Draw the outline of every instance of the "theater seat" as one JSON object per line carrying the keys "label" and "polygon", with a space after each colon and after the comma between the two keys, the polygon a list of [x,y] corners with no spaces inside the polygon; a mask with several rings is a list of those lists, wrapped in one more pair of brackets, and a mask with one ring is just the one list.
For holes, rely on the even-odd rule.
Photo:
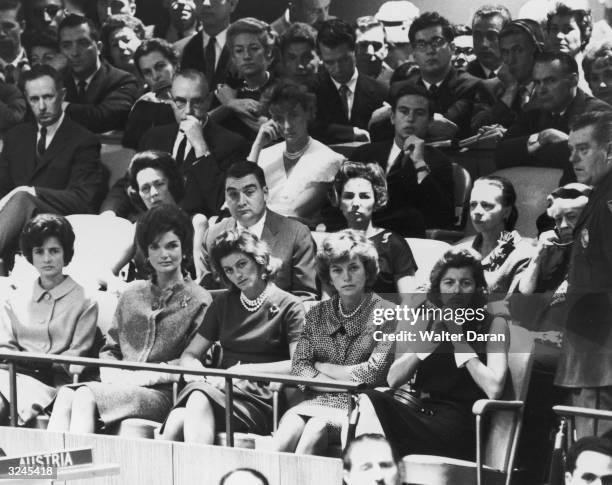
{"label": "theater seat", "polygon": [[133,149],[125,148],[119,144],[111,144],[103,143],[101,146],[101,163],[109,170],[109,188],[113,186],[118,179],[124,176],[130,163],[131,159],[135,152]]}

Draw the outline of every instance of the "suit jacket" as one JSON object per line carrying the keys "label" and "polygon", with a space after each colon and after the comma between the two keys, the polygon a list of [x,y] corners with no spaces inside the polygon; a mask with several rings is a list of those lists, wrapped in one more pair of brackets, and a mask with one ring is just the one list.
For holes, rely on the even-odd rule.
{"label": "suit jacket", "polygon": [[[391,211],[405,206],[415,208],[423,214],[427,228],[437,228],[450,226],[453,222],[454,216],[454,185],[451,162],[444,154],[435,148],[425,147],[425,161],[430,168],[431,172],[419,185],[412,160],[408,159],[400,166],[395,165],[387,175],[387,180],[389,200],[385,210]],[[351,160],[362,162],[377,162],[386,173],[389,155],[393,144],[393,139],[388,141],[372,143],[360,146],[352,153]]]}
{"label": "suit jacket", "polygon": [[[437,94],[433,97],[434,112],[442,114],[446,118],[458,125],[458,131],[456,137],[461,139],[467,137],[472,133],[471,124],[471,119],[474,109],[477,94],[480,89],[481,80],[465,72],[452,68],[439,86]],[[384,120],[371,125],[371,136],[373,141],[383,141],[392,138],[394,130],[389,120]],[[415,85],[426,88],[419,69],[413,69],[406,80],[396,82],[391,85],[389,96],[391,98],[404,86],[408,84]]]}
{"label": "suit jacket", "polygon": [[[315,276],[315,246],[308,228],[300,222],[280,215],[272,211],[267,210],[261,239],[267,243],[270,249],[270,254],[282,261],[282,265],[277,273],[274,281],[279,288],[292,293],[306,300],[314,299],[317,294]],[[224,232],[236,228],[236,220],[230,217],[222,220],[207,230],[202,248],[204,264],[203,286],[208,289],[212,289],[220,287],[214,275],[210,258],[210,250],[216,238]]]}
{"label": "suit jacket", "polygon": [[107,174],[100,162],[100,144],[96,136],[66,116],[40,160],[36,151],[37,124],[24,122],[5,133],[3,150],[0,155],[0,198],[17,186],[34,186],[39,199],[52,206],[59,214],[66,215],[77,213],[92,213],[96,211],[106,191]]}
{"label": "suit jacket", "polygon": [[134,76],[122,70],[118,69],[103,61],[100,68],[95,74],[86,89],[85,100],[80,100],[78,96],[77,87],[72,76],[67,76],[65,80],[66,94],[66,99],[69,103],[66,109],[66,114],[74,120],[95,133],[101,133],[113,130],[123,130],[132,107],[140,95],[141,91],[140,85]]}
{"label": "suit jacket", "polygon": [[495,161],[498,168],[503,168],[515,166],[544,166],[564,169],[563,182],[576,181],[573,170],[569,161],[569,150],[566,142],[551,144],[544,146],[530,154],[527,149],[527,142],[530,135],[549,128],[554,128],[569,134],[569,126],[571,119],[580,114],[591,111],[608,111],[612,109],[607,103],[591,96],[578,89],[577,94],[562,116],[554,118],[551,113],[539,108],[523,111],[516,122],[508,130],[498,145],[495,155]]}
{"label": "suit jacket", "polygon": [[468,63],[467,68],[464,70],[469,74],[480,79],[486,79],[488,78],[480,62],[476,58]]}
{"label": "suit jacket", "polygon": [[472,131],[477,131],[480,127],[495,124],[500,124],[507,128],[511,127],[519,118],[523,112],[537,108],[537,103],[534,98],[530,99],[526,104],[522,105],[522,100],[521,95],[518,91],[509,107],[501,99],[505,90],[504,83],[498,78],[482,80],[480,87],[476,95],[476,106],[471,123]]}
{"label": "suit jacket", "polygon": [[0,133],[1,133],[15,126],[24,119],[27,109],[26,101],[21,91],[16,87],[8,83],[0,82]]}
{"label": "suit jacket", "polygon": [[340,143],[354,140],[353,127],[368,129],[368,124],[372,114],[376,109],[381,107],[387,96],[388,89],[384,84],[368,76],[362,74],[358,75],[354,94],[354,98],[350,120],[345,114],[340,96],[329,74],[325,72],[320,74],[315,89],[317,100],[317,122],[313,132],[314,137],[325,143]]}
{"label": "suit jacket", "polygon": [[[180,168],[182,174],[185,180],[185,194],[180,204],[188,214],[202,213],[209,217],[218,213],[224,199],[224,179],[225,173],[231,164],[245,159],[249,151],[249,145],[242,137],[222,127],[209,119],[204,128],[203,134],[211,153],[209,156],[196,159],[192,150]],[[110,210],[114,211],[118,216],[132,218],[143,210],[144,206],[133,202],[128,195],[129,179],[127,174],[114,184],[108,196],[102,205],[101,211]],[[152,149],[172,153],[174,144],[178,133],[178,126],[176,122],[152,128],[145,133],[140,142],[139,151]]]}
{"label": "suit jacket", "polygon": [[194,69],[205,74],[212,92],[217,85],[226,82],[231,63],[231,57],[227,43],[223,48],[213,76],[207,72],[205,61],[204,48],[203,31],[200,31],[191,38],[184,48],[181,59],[181,69]]}

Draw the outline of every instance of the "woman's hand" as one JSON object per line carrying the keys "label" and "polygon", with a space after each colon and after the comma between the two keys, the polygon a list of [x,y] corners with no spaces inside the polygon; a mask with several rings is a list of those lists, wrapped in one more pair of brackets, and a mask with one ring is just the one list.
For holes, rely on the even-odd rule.
{"label": "woman's hand", "polygon": [[250,99],[232,99],[225,105],[231,110],[238,116],[242,118],[249,119],[255,122],[258,120],[258,115],[261,109],[261,104],[257,101]]}
{"label": "woman's hand", "polygon": [[[192,357],[182,357],[180,360],[179,365],[187,369],[196,370],[204,370],[205,366],[201,362],[201,361]],[[188,374],[184,374],[184,378],[185,382],[192,382],[204,380],[204,376],[200,375]]]}
{"label": "woman's hand", "polygon": [[221,104],[226,105],[231,101],[236,99],[237,94],[236,90],[232,88],[226,84],[219,84],[215,92],[216,97],[218,98]]}
{"label": "woman's hand", "polygon": [[257,136],[254,143],[261,148],[265,147],[278,140],[281,139],[282,135],[281,130],[278,124],[273,119],[269,119],[260,126]]}

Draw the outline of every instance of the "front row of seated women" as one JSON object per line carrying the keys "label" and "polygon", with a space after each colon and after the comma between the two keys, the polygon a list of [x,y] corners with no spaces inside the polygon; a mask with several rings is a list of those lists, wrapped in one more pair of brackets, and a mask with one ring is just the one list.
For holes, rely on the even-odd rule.
{"label": "front row of seated women", "polygon": [[[161,205],[148,210],[137,223],[136,238],[150,272],[149,280],[132,282],[122,294],[100,358],[145,363],[171,363],[198,370],[212,345],[219,342],[222,351],[221,368],[258,373],[289,374],[323,381],[351,381],[398,388],[417,376],[413,386],[428,393],[423,414],[397,400],[393,390],[370,391],[361,396],[362,417],[358,431],[383,430],[402,451],[436,453],[464,456],[472,432],[471,405],[478,397],[499,397],[505,383],[507,343],[481,345],[421,342],[418,346],[397,345],[375,336],[413,328],[412,322],[374,318],[394,306],[371,291],[379,274],[379,259],[373,242],[361,231],[350,229],[327,236],[317,256],[318,277],[332,289],[332,297],[315,305],[305,316],[301,301],[273,285],[275,262],[264,243],[248,232],[229,231],[219,237],[210,256],[231,290],[212,301],[210,294],[189,279],[184,270],[189,263],[193,233],[190,219],[174,205]],[[57,395],[49,423],[49,430],[80,432],[111,430],[123,419],[137,417],[164,422],[161,438],[213,444],[216,432],[224,430],[224,380],[191,376],[173,405],[172,384],[179,380],[176,374],[101,368],[100,380],[63,386]],[[92,349],[97,307],[86,298],[81,288],[61,273],[72,252],[69,222],[58,216],[39,216],[27,226],[21,243],[25,254],[30,256],[40,275],[31,294],[24,295],[27,309],[6,303],[2,310],[3,348],[83,356]],[[329,443],[339,442],[348,407],[348,395],[331,391],[323,385],[303,388],[302,402],[287,410],[272,440],[272,449],[305,453],[322,453]],[[479,308],[486,304],[486,284],[478,256],[467,248],[447,252],[432,271],[430,296],[424,308]],[[234,380],[234,429],[268,435],[272,428],[272,392],[267,383]],[[46,398],[30,405],[30,413],[21,415],[24,400],[19,406],[22,423],[51,407],[56,385],[68,382],[66,371],[63,380],[48,380],[44,368],[20,373],[18,399],[30,399],[29,388],[35,384],[47,390]],[[416,328],[462,333],[469,329],[481,333],[508,334],[506,320],[486,315],[482,321],[462,325],[446,320],[425,319],[416,323]],[[7,383],[0,391],[8,397]]]}

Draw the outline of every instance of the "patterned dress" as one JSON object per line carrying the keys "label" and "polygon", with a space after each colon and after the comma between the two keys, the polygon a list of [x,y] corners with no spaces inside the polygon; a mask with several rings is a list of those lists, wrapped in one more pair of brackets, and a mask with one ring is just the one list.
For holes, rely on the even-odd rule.
{"label": "patterned dress", "polygon": [[[381,325],[376,325],[372,316],[375,309],[393,308],[392,304],[384,300],[374,293],[366,294],[366,300],[356,314],[349,318],[343,317],[339,312],[339,297],[335,296],[314,306],[307,314],[305,328],[298,342],[292,365],[292,374],[300,377],[315,378],[320,374],[314,367],[315,362],[329,363],[338,365],[351,366],[351,381],[379,386],[384,382],[393,358],[393,346],[390,342],[375,341],[374,332],[393,333],[396,325],[396,321],[386,321]],[[348,409],[349,393],[322,392],[305,389],[306,399],[289,411],[307,417],[318,417],[327,419],[329,431],[337,432]]]}

